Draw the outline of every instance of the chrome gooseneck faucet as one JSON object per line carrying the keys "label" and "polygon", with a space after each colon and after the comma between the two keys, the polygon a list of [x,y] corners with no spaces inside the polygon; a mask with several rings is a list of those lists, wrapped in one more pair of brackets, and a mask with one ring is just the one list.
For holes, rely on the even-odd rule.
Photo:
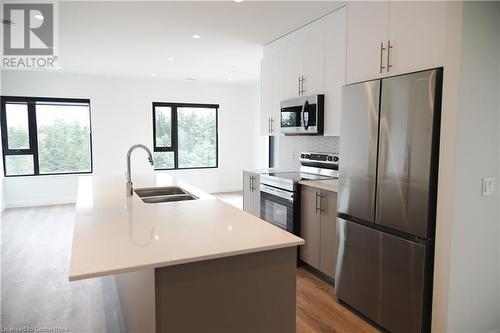
{"label": "chrome gooseneck faucet", "polygon": [[131,179],[131,154],[135,149],[140,148],[144,149],[147,152],[148,156],[148,160],[151,165],[154,165],[152,154],[148,147],[142,144],[137,144],[135,145],[134,145],[128,150],[127,155],[127,166],[126,179],[127,177],[126,188],[127,196],[132,196],[133,194],[133,185]]}

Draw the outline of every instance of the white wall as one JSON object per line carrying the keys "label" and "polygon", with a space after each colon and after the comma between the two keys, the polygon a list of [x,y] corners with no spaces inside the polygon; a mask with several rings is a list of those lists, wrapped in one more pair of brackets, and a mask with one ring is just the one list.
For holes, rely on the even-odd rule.
{"label": "white wall", "polygon": [[[219,115],[219,169],[169,171],[174,175],[209,192],[242,190],[242,170],[265,166],[265,138],[259,136],[259,116],[260,100],[258,84],[221,84],[186,81],[170,81],[151,79],[139,79],[25,71],[2,71],[2,95],[49,97],[90,98],[91,105],[94,173],[98,175],[123,175],[126,167],[126,153],[131,144],[142,143],[152,147],[152,101],[169,102],[214,103],[220,104]],[[76,176],[41,176],[39,177],[4,178],[6,205],[9,207],[74,201],[76,192]],[[152,172],[144,153],[137,151],[132,158],[133,174]]]}
{"label": "white wall", "polygon": [[500,89],[500,41],[498,37],[500,30],[500,4],[496,2],[467,2],[450,4],[448,44],[448,60],[445,66],[439,184],[433,314],[433,332],[492,332],[500,330],[500,271],[499,252],[500,234],[499,225],[498,192],[492,197],[481,197],[481,177],[495,176],[498,182],[499,173]]}

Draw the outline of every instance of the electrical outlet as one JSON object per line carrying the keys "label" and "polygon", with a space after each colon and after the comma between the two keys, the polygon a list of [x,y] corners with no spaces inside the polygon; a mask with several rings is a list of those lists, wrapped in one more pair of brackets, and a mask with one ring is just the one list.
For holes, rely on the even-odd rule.
{"label": "electrical outlet", "polygon": [[493,177],[483,177],[482,180],[482,195],[483,197],[487,196],[491,196],[494,195],[495,191],[495,178]]}

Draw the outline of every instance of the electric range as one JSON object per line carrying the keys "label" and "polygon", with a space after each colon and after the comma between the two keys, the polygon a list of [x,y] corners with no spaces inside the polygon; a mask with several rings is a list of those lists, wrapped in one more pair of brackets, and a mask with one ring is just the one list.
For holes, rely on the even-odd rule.
{"label": "electric range", "polygon": [[297,235],[299,234],[300,223],[299,220],[300,216],[299,189],[298,183],[302,180],[321,180],[334,178],[338,178],[338,171],[339,157],[337,154],[325,153],[315,153],[305,152],[300,154],[300,170],[296,172],[273,172],[266,174],[262,174],[260,178],[261,206],[260,217],[268,222]]}

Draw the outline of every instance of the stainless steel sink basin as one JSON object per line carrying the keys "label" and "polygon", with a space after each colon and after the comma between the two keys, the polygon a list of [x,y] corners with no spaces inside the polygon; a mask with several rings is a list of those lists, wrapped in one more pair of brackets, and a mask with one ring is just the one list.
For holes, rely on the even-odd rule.
{"label": "stainless steel sink basin", "polygon": [[145,197],[166,196],[173,195],[186,194],[188,193],[179,187],[175,186],[170,186],[168,187],[159,187],[143,188],[139,188],[134,190],[137,195],[142,198]]}
{"label": "stainless steel sink basin", "polygon": [[176,195],[164,196],[148,197],[144,197],[142,198],[143,202],[148,203],[153,203],[172,202],[190,200],[196,200],[197,198],[193,196],[188,194],[183,194],[185,195]]}
{"label": "stainless steel sink basin", "polygon": [[135,189],[134,192],[146,203],[155,203],[172,202],[190,200],[194,200],[198,199],[198,198],[186,191],[179,187],[175,186],[170,186],[168,187],[163,187],[141,188]]}

